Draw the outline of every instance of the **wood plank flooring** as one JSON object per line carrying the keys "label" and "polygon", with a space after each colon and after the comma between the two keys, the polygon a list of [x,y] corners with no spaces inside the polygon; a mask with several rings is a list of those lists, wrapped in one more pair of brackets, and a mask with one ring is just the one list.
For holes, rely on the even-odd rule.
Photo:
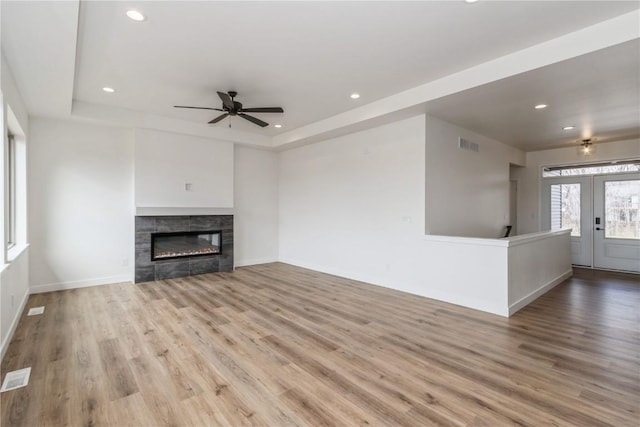
{"label": "wood plank flooring", "polygon": [[1,395],[1,426],[129,426],[233,426],[256,425],[281,426],[379,426],[475,425],[639,426],[640,422],[640,294],[638,276],[577,270],[573,277],[509,319],[279,263],[237,269],[234,273],[221,273],[135,285],[120,284],[32,295],[26,307],[47,306],[44,315],[27,317],[25,311],[1,367],[3,379],[7,371],[32,366],[30,385]]}

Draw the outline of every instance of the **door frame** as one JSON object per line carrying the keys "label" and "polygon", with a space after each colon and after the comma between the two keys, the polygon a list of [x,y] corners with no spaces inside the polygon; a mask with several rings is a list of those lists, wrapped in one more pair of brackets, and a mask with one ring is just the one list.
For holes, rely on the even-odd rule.
{"label": "door frame", "polygon": [[[620,172],[616,173],[566,176],[556,177],[541,177],[539,189],[540,200],[539,207],[539,230],[551,230],[551,225],[550,210],[545,208],[548,204],[550,197],[550,189],[551,184],[560,184],[581,183],[581,236],[578,238],[572,236],[572,249],[576,243],[576,239],[582,239],[589,235],[588,250],[588,256],[589,262],[584,264],[572,264],[577,266],[604,270],[627,271],[629,270],[619,270],[603,267],[595,267],[595,217],[595,184],[596,178],[605,180],[610,177],[613,181],[618,176],[622,181],[626,177],[637,176],[639,172]],[[581,261],[586,261],[586,258],[581,258]],[[585,194],[588,196],[585,201]],[[540,172],[542,173],[543,166]]]}

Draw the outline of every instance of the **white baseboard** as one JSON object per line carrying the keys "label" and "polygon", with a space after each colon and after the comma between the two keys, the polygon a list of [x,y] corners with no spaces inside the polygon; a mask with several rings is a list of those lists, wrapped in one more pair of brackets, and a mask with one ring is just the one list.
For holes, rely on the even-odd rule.
{"label": "white baseboard", "polygon": [[538,298],[552,289],[556,286],[572,276],[574,270],[570,269],[569,270],[547,283],[542,286],[519,300],[513,304],[509,306],[509,317],[515,313]]}
{"label": "white baseboard", "polygon": [[237,267],[241,267],[255,265],[271,263],[274,263],[279,261],[277,257],[275,258],[264,258],[260,259],[238,260],[233,260],[235,261],[234,266]]}
{"label": "white baseboard", "polygon": [[500,306],[479,303],[471,300],[461,300],[459,295],[448,294],[445,292],[428,292],[416,290],[414,286],[391,279],[386,279],[374,276],[347,271],[305,262],[290,258],[281,258],[280,262],[316,271],[366,283],[435,300],[497,315],[504,317],[508,317],[508,310],[506,304]]}
{"label": "white baseboard", "polygon": [[324,273],[348,279],[362,282],[392,289],[391,287],[378,277],[371,276],[324,266],[288,258],[281,258],[279,262]]}
{"label": "white baseboard", "polygon": [[33,294],[63,290],[111,284],[116,283],[129,282],[133,281],[130,275],[118,275],[108,277],[66,282],[53,283],[34,286],[30,287],[30,293]]}
{"label": "white baseboard", "polygon": [[24,310],[30,294],[29,289],[27,289],[23,297],[19,307],[13,320],[6,336],[1,345],[0,361],[4,359],[5,354],[12,339],[20,319]]}

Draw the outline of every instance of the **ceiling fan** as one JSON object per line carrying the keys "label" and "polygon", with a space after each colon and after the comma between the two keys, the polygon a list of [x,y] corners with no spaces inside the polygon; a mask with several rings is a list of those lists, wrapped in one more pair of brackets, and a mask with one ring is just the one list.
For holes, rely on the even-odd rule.
{"label": "ceiling fan", "polygon": [[176,108],[180,108],[199,109],[219,111],[224,113],[208,122],[210,124],[218,123],[219,122],[228,116],[238,116],[253,123],[262,127],[268,126],[268,123],[244,113],[282,113],[285,111],[280,107],[243,108],[243,104],[233,99],[237,96],[237,92],[233,91],[226,93],[217,91],[217,93],[222,102],[222,109],[218,108],[185,106],[173,106]]}

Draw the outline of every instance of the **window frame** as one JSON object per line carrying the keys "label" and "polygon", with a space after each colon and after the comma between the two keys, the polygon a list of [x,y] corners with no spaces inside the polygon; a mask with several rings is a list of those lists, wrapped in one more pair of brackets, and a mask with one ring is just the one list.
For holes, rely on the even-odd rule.
{"label": "window frame", "polygon": [[5,241],[7,249],[13,248],[16,244],[16,183],[17,179],[16,172],[16,136],[9,131],[7,131],[7,150],[6,175],[7,207],[6,236]]}

